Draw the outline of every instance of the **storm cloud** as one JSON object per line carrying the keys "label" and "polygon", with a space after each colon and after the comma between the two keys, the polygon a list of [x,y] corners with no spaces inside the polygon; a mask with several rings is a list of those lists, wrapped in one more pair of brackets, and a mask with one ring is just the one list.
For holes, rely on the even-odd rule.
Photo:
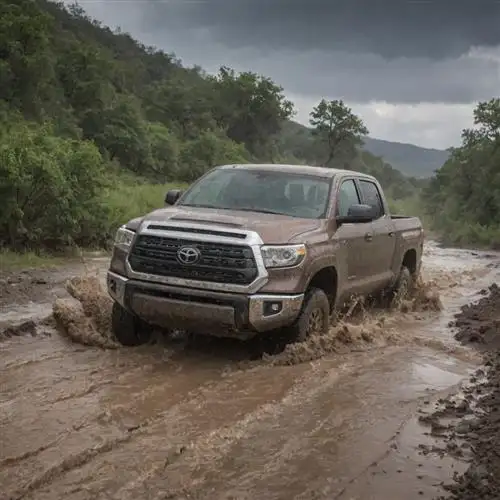
{"label": "storm cloud", "polygon": [[464,54],[472,46],[495,46],[500,44],[500,3],[494,1],[466,0],[200,0],[143,0],[144,19],[150,28],[167,28],[180,31],[191,28],[208,30],[216,41],[234,48],[261,47],[272,50],[319,51],[343,51],[351,53],[374,53],[386,58],[416,58],[443,59]]}
{"label": "storm cloud", "polygon": [[[112,26],[119,26],[144,42],[174,53],[189,65],[197,64],[213,73],[223,64],[239,70],[251,70],[272,77],[297,103],[313,103],[324,97],[329,99],[342,98],[356,109],[371,109],[369,127],[376,136],[378,130],[389,130],[387,123],[381,127],[376,120],[393,120],[394,124],[403,122],[396,109],[387,118],[378,102],[407,108],[424,102],[429,113],[429,104],[439,105],[440,112],[458,106],[462,117],[464,105],[471,109],[474,103],[497,95],[500,86],[500,2],[484,0],[221,0],[80,0],[80,4],[93,16]],[[450,123],[447,130],[428,137],[428,131],[442,126],[443,116],[437,122],[431,112],[426,134],[421,138],[429,146],[448,146],[451,136],[458,140],[461,128],[471,124],[463,121]],[[400,135],[395,127],[396,136],[383,138],[404,140],[409,134]],[[309,113],[299,108],[298,118]],[[468,122],[473,119],[468,112]]]}

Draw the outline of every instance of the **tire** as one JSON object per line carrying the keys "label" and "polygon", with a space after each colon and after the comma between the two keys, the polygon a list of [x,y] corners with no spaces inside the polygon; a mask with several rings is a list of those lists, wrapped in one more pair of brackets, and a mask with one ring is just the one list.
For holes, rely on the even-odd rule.
{"label": "tire", "polygon": [[124,308],[115,301],[112,308],[112,331],[119,343],[125,346],[133,347],[145,344],[150,341],[152,334],[152,329],[138,318]]}
{"label": "tire", "polygon": [[409,294],[413,287],[413,277],[410,271],[406,266],[402,266],[400,273],[397,279],[395,284],[392,289],[390,306],[393,308],[399,307],[404,300],[409,296]]}
{"label": "tire", "polygon": [[300,313],[294,324],[287,329],[287,339],[289,343],[303,342],[309,338],[312,334],[317,334],[322,335],[328,332],[330,320],[330,307],[328,298],[323,290],[316,288],[311,288],[306,293],[303,305]]}

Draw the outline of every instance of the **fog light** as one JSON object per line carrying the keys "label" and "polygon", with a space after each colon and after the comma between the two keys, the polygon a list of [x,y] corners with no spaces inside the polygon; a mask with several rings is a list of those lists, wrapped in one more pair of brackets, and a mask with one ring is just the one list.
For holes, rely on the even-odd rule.
{"label": "fog light", "polygon": [[114,294],[116,294],[117,284],[115,280],[111,278],[109,280],[109,287],[110,291]]}
{"label": "fog light", "polygon": [[263,312],[264,316],[269,316],[280,313],[283,307],[283,305],[281,301],[265,301],[263,307]]}

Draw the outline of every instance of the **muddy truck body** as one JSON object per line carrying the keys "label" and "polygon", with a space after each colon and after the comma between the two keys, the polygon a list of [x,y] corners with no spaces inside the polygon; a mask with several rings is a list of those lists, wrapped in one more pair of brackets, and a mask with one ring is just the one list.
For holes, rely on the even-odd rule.
{"label": "muddy truck body", "polygon": [[326,332],[333,313],[353,295],[364,296],[386,291],[394,296],[404,294],[420,271],[424,235],[420,220],[416,217],[392,216],[380,185],[375,178],[358,172],[317,167],[274,165],[226,165],[212,169],[184,191],[172,190],[165,197],[166,207],[130,221],[118,229],[107,279],[108,291],[114,301],[112,319],[114,334],[124,345],[138,345],[148,341],[153,327],[171,330],[181,329],[192,333],[248,339],[258,334],[287,334],[290,341],[301,341],[313,333]]}

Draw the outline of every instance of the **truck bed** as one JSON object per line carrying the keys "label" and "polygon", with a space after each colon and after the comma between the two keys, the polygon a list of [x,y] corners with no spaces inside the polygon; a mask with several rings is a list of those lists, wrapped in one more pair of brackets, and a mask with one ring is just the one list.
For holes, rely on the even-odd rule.
{"label": "truck bed", "polygon": [[413,230],[417,230],[419,235],[423,227],[419,217],[398,215],[395,216],[391,215],[391,219],[393,223],[395,230],[399,233],[403,232],[407,233],[408,232],[412,232]]}
{"label": "truck bed", "polygon": [[391,219],[395,220],[406,219],[415,219],[418,218],[414,216],[396,215],[391,215]]}

